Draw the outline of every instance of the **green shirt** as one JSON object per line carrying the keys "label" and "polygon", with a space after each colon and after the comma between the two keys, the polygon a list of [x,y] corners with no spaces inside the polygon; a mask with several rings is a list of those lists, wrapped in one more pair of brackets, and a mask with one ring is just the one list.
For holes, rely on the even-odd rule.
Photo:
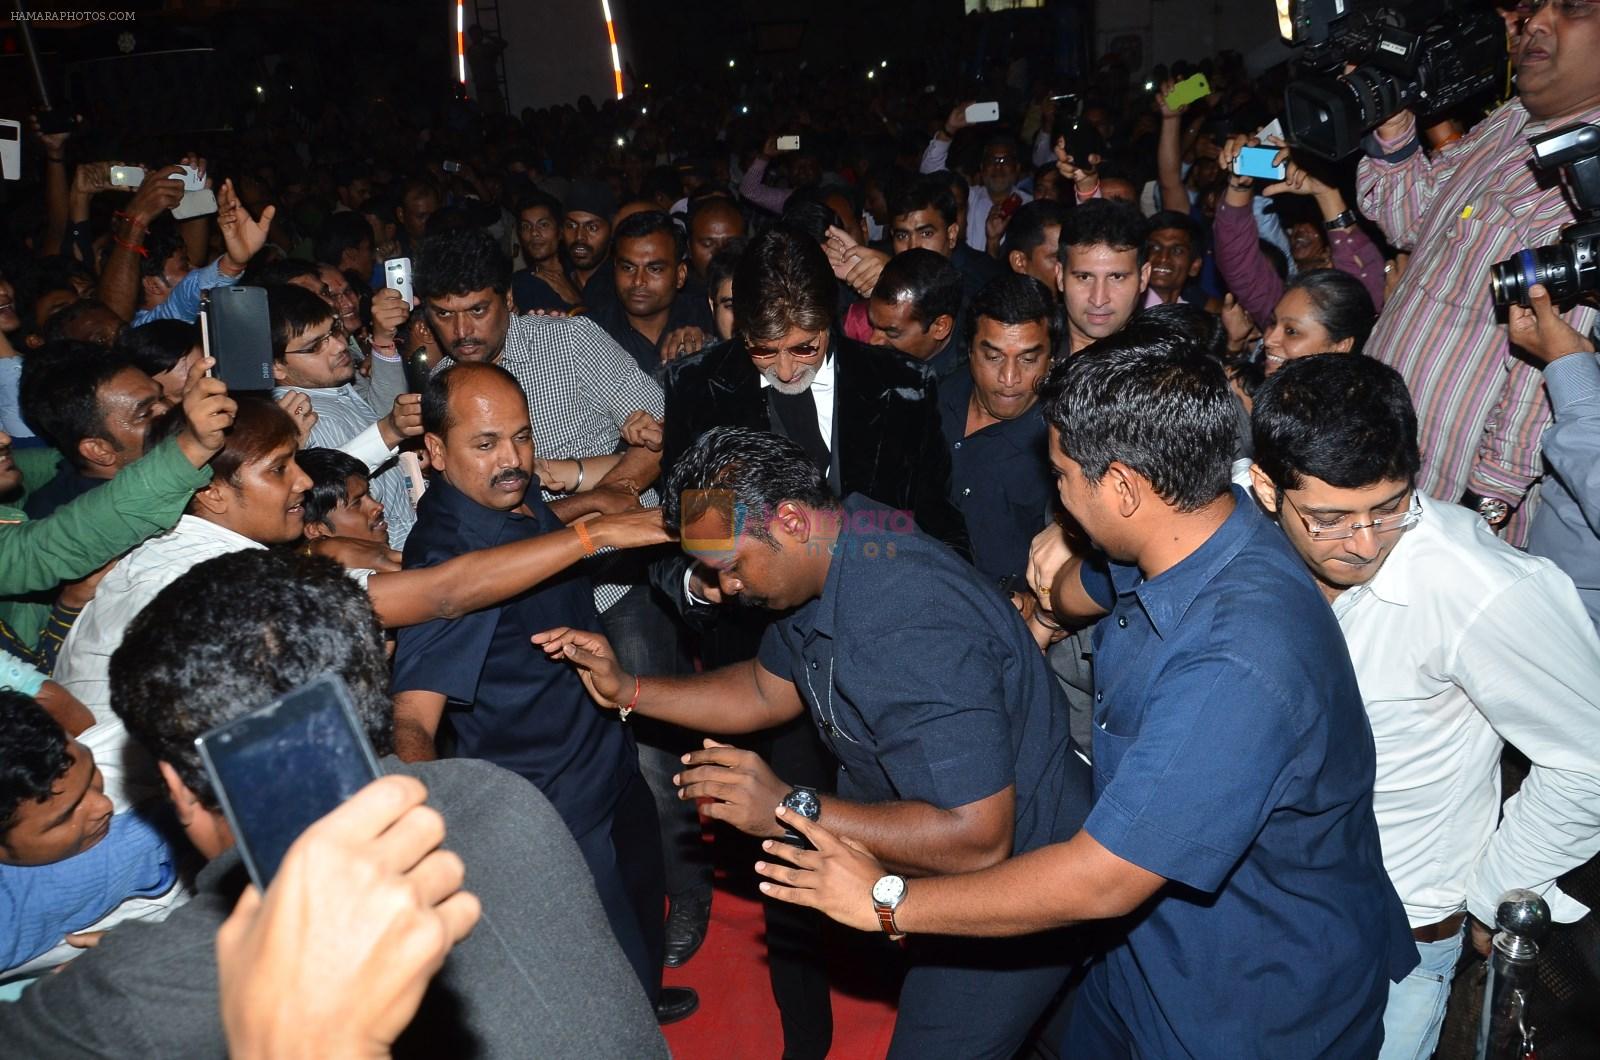
{"label": "green shirt", "polygon": [[[11,504],[0,504],[0,620],[22,645],[33,647],[48,616],[57,585],[85,577],[152,536],[174,527],[194,492],[211,481],[210,467],[195,469],[173,439],[168,439],[103,485],[69,503],[45,519],[30,521],[20,506],[20,496]],[[53,476],[60,456],[49,449],[18,449],[12,455],[24,476],[24,495]]]}

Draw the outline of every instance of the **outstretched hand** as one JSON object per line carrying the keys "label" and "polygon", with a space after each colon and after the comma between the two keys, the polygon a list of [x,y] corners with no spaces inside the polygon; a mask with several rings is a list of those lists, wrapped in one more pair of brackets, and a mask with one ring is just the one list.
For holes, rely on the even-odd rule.
{"label": "outstretched hand", "polygon": [[623,671],[607,638],[600,634],[566,627],[558,627],[532,635],[531,642],[543,650],[551,661],[565,661],[574,667],[592,699],[603,708],[619,709],[632,699],[636,683],[634,676]]}
{"label": "outstretched hand", "polygon": [[786,902],[816,909],[842,924],[865,931],[877,930],[880,926],[871,898],[872,887],[885,873],[884,867],[857,842],[839,837],[820,824],[779,806],[776,813],[781,825],[791,827],[809,841],[814,849],[806,850],[771,839],[762,843],[764,853],[789,864],[758,861],[754,869],[766,879],[759,884],[762,893]]}

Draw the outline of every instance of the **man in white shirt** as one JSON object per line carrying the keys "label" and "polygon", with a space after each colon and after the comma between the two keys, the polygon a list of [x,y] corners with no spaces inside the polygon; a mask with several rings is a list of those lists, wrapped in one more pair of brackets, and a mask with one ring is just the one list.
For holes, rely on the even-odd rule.
{"label": "man in white shirt", "polygon": [[[1420,462],[1415,413],[1403,380],[1392,368],[1359,354],[1326,354],[1289,363],[1254,396],[1252,487],[1308,566],[1341,623],[1377,745],[1374,805],[1387,872],[1405,906],[1422,964],[1389,993],[1382,1060],[1427,1058],[1436,1046],[1466,920],[1476,949],[1486,954],[1498,896],[1516,886],[1543,894],[1557,922],[1577,921],[1588,910],[1558,889],[1555,879],[1600,852],[1600,642],[1570,579],[1548,560],[1524,555],[1497,538],[1474,512],[1421,495],[1414,485]],[[1508,741],[1532,762],[1529,776],[1501,813],[1499,761]]]}

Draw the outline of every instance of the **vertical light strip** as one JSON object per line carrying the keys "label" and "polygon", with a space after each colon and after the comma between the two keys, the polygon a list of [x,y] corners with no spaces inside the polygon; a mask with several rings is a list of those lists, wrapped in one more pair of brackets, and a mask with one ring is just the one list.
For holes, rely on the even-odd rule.
{"label": "vertical light strip", "polygon": [[467,81],[467,71],[465,55],[464,32],[464,0],[456,0],[456,50],[458,82],[464,85]]}
{"label": "vertical light strip", "polygon": [[608,0],[601,0],[603,16],[605,21],[608,36],[612,67],[614,75],[616,97],[620,102],[624,97],[624,86],[615,26]]}

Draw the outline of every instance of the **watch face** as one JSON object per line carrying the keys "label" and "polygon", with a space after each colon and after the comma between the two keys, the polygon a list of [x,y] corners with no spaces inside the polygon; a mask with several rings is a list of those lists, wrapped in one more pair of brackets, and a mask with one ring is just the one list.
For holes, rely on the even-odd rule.
{"label": "watch face", "polygon": [[1478,511],[1480,515],[1489,525],[1494,526],[1503,522],[1509,517],[1509,507],[1504,501],[1494,498],[1485,498],[1478,504]]}
{"label": "watch face", "polygon": [[875,904],[892,907],[898,904],[905,894],[906,882],[903,877],[896,875],[887,875],[880,878],[874,885],[872,889],[872,898]]}
{"label": "watch face", "polygon": [[784,798],[783,805],[811,821],[817,821],[820,815],[820,800],[815,792],[803,789],[795,789]]}

